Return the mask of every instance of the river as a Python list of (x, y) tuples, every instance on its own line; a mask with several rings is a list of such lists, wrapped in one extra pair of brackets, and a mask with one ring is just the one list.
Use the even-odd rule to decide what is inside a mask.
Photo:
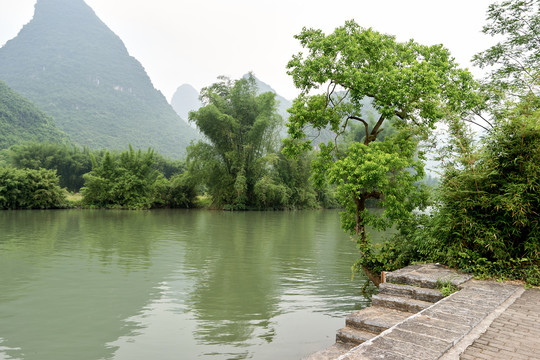
[(124, 211), (80, 210), (56, 211), (0, 211), (0, 359), (34, 360), (241, 359), (297, 359), (333, 343), (336, 329), (344, 326), (344, 318), (349, 312), (368, 306), (369, 300), (360, 292), (365, 279), (357, 275), (352, 281), (350, 267), (358, 255), (355, 246), (340, 229), (338, 211), (258, 212), (228, 212), (193, 210)]

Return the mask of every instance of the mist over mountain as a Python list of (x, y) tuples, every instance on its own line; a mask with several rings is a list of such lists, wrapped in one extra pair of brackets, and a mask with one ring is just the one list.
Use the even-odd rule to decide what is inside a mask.
[(30, 101), (14, 91), (0, 80), (0, 150), (27, 141), (50, 142), (69, 142), (69, 137), (58, 129), (53, 123), (53, 119), (38, 108)]
[[(267, 92), (271, 92), (276, 94), (275, 98), (278, 103), (278, 107), (277, 108), (278, 112), (282, 117), (285, 124), (289, 116), (287, 109), (292, 106), (292, 101), (287, 99), (280, 95), (268, 84), (262, 81), (255, 76), (254, 76), (258, 89), (259, 94)], [(243, 76), (243, 78), (249, 78), (249, 73)]]
[(155, 89), (143, 66), (129, 54), (121, 39), (106, 26), (83, 0), (37, 0), (33, 18), (19, 33), (15, 38), (7, 42), (0, 50), (0, 77), (13, 89), (29, 99), (54, 118), (56, 125), (78, 143), (93, 148), (125, 148), (129, 142), (136, 148), (153, 148), (167, 156), (180, 157), (191, 140), (198, 137), (197, 132), (180, 119), (161, 92)]
[[(199, 109), (202, 105), (202, 103), (199, 99), (199, 92), (192, 86), (188, 84), (182, 84), (176, 91), (173, 96), (171, 100), (171, 105), (176, 112), (184, 121), (188, 122), (189, 118), (188, 117), (190, 111), (195, 111)], [(196, 126), (195, 123), (191, 125)]]

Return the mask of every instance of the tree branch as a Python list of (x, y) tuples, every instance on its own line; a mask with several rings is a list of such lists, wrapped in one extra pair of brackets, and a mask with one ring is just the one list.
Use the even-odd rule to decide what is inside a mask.
[(362, 194), (364, 197), (365, 195), (365, 199), (381, 199), (383, 196), (384, 195), (380, 192), (376, 190), (370, 192)]
[(382, 129), (379, 132), (379, 129), (384, 121), (386, 119), (382, 116), (384, 115), (381, 115), (378, 121), (371, 131), (370, 137), (371, 139), (370, 138), (367, 144), (366, 142), (366, 146), (370, 141), (374, 141), (375, 140), (377, 135)]
[(479, 117), (485, 122), (492, 128), (494, 128), (493, 124), (489, 121), (483, 116), (482, 115), (480, 112), (474, 112), (475, 115)]
[[(365, 128), (365, 134), (367, 140), (369, 137), (369, 125), (366, 121), (359, 117), (355, 116), (349, 116), (346, 121), (347, 121), (350, 119), (356, 120), (359, 121), (363, 123)], [(370, 142), (364, 144), (366, 144), (366, 145)]]
[(489, 132), (493, 129), (490, 129), (470, 119), (464, 119), (464, 121), (468, 122), (480, 127), (488, 132)]
[[(327, 97), (327, 106), (330, 102), (335, 108), (335, 105), (333, 101), (332, 96), (337, 86), (337, 84), (331, 81), (328, 86), (326, 94), (327, 94), (326, 99)], [(333, 87), (331, 91), (330, 92), (330, 88), (333, 84)]]

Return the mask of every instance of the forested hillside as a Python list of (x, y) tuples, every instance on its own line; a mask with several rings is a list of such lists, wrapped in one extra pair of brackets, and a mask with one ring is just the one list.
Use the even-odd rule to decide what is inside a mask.
[(189, 142), (198, 135), (178, 117), (161, 92), (155, 89), (141, 64), (129, 55), (121, 39), (106, 26), (83, 0), (37, 0), (33, 19), (23, 27), (17, 37), (9, 41), (0, 50), (0, 76), (9, 86), (29, 99), (54, 118), (57, 126), (70, 135), (75, 142), (94, 148), (125, 148), (130, 142), (136, 149), (152, 147), (165, 155), (178, 157), (183, 155)]
[(54, 126), (52, 118), (39, 109), (30, 101), (8, 87), (4, 82), (0, 80), (0, 150), (22, 142), (33, 141), (60, 142), (69, 142), (69, 137)]

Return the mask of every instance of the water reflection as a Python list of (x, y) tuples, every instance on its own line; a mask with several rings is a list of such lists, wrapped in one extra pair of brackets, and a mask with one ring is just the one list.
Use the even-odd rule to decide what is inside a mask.
[[(225, 343), (240, 346), (253, 339), (254, 332), (258, 332), (256, 337), (265, 341), (271, 342), (275, 332), (269, 320), (277, 314), (279, 297), (277, 280), (271, 266), (274, 244), (264, 236), (268, 232), (265, 213), (209, 213), (211, 217), (216, 218), (212, 223), (220, 222), (228, 225), (225, 229), (217, 227), (210, 228), (200, 227), (196, 238), (205, 242), (204, 247), (196, 241), (191, 241), (186, 244), (186, 268), (198, 270), (191, 273), (195, 278), (195, 288), (188, 298), (188, 303), (193, 310), (199, 326), (194, 335), (199, 343), (214, 345)], [(199, 257), (189, 255), (197, 253)], [(204, 264), (202, 270), (199, 264)]]
[(365, 306), (366, 302), (359, 290), (360, 281), (350, 283), (350, 266), (356, 256), (354, 246), (340, 230), (337, 212), (330, 211), (238, 213), (164, 210), (160, 211), (72, 211), (0, 212), (0, 359), (55, 359), (166, 359), (189, 358), (242, 359), (297, 358), (333, 342), (334, 329), (343, 325), (343, 316), (354, 309)]

